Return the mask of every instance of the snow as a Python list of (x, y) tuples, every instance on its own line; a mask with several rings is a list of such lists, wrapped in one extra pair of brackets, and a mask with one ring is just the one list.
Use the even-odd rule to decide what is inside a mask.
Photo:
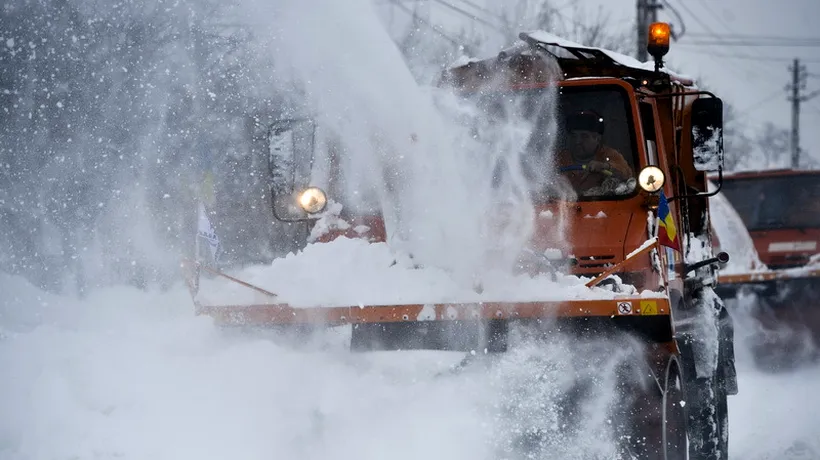
[[(447, 371), (465, 355), (447, 352), (388, 352), (351, 354), (345, 349), (346, 331), (331, 331), (302, 344), (303, 352), (272, 336), (227, 334), (216, 329), (208, 318), (194, 316), (185, 289), (178, 285), (163, 293), (118, 286), (94, 292), (85, 299), (50, 295), (30, 286), (22, 279), (0, 274), (0, 366), (8, 378), (0, 380), (0, 457), (17, 460), (65, 458), (135, 459), (314, 458), (349, 460), (433, 458), (464, 459), (510, 457), (509, 445), (537, 426), (548, 433), (545, 458), (602, 458), (608, 425), (601, 410), (614, 389), (610, 371), (623, 357), (623, 347), (574, 343), (558, 337), (546, 344), (521, 344), (511, 352), (455, 374)], [(739, 395), (729, 397), (730, 429), (730, 459), (815, 459), (820, 457), (820, 402), (812, 396), (820, 375), (818, 366), (790, 373), (763, 374), (753, 369), (743, 349), (739, 351)], [(595, 384), (597, 392), (580, 411), (585, 422), (577, 435), (561, 436), (553, 434), (560, 422), (556, 406), (571, 384), (582, 380)]]
[[(700, 171), (717, 171), (722, 166), (722, 157), (718, 153), (720, 145), (722, 129), (711, 129), (711, 133), (705, 133), (699, 132), (696, 127), (693, 140), (697, 145), (693, 152), (693, 159), (695, 168)], [(708, 136), (705, 141), (701, 138)]]
[(342, 207), (340, 203), (330, 201), (327, 205), (326, 209), (316, 216), (317, 218), (308, 237), (308, 242), (313, 242), (332, 231), (339, 230), (344, 231), (351, 227), (349, 223), (339, 217)]
[[(620, 65), (639, 70), (654, 71), (656, 66), (653, 61), (642, 62), (632, 57), (606, 49), (585, 46), (563, 38), (542, 30), (526, 32), (526, 35), (537, 41), (546, 44), (553, 44), (559, 46), (583, 49), (600, 50)], [(666, 68), (660, 70), (681, 81), (694, 81), (691, 77), (683, 75)]]
[[(393, 247), (414, 255), (417, 262), (447, 268), (466, 280), (498, 266), (510, 267), (534, 228), (533, 207), (526, 189), (532, 185), (524, 180), (522, 156), (531, 125), (519, 114), (501, 122), (478, 110), (474, 104), (446, 91), (419, 85), (398, 48), (385, 31), (369, 1), (338, 2), (323, 0), (309, 9), (296, 0), (287, 0), (275, 3), (256, 1), (245, 11), (251, 23), (261, 16), (272, 18), (270, 28), (258, 29), (258, 40), (266, 45), (262, 49), (276, 51), (273, 61), (283, 90), (298, 88), (305, 94), (300, 109), (327, 133), (333, 133), (347, 154), (339, 156), (338, 171), (345, 177), (339, 199), (346, 206), (367, 208), (383, 215), (388, 239)], [(503, 212), (510, 220), (510, 225), (495, 228), (488, 218)], [(493, 175), (500, 165), (506, 167), (499, 186), (493, 186)], [(328, 163), (326, 155), (318, 151), (316, 164)], [(548, 175), (551, 170), (532, 168), (540, 174)], [(545, 94), (544, 104), (553, 96)], [(375, 206), (367, 206), (370, 197)], [(480, 136), (471, 134), (474, 127)], [(307, 34), (305, 30), (322, 31)]]
[[(207, 318), (193, 316), (183, 288), (178, 285), (164, 293), (120, 287), (97, 291), (84, 300), (44, 295), (18, 278), (0, 275), (0, 289), (9, 296), (0, 300), (0, 325), (8, 332), (0, 341), (0, 364), (9, 378), (0, 380), (0, 458), (38, 460), (57, 458), (143, 459), (306, 458), (345, 460), (437, 458), (464, 459), (510, 457), (529, 430), (545, 430), (544, 451), (561, 458), (599, 458), (607, 452), (611, 434), (604, 409), (613, 396), (615, 365), (626, 362), (631, 355), (607, 342), (572, 343), (558, 333), (543, 344), (516, 341), (515, 351), (477, 363), (458, 373), (449, 370), (465, 357), (462, 353), (430, 352), (349, 353), (345, 344), (349, 329), (318, 335), (297, 346), (273, 335), (235, 335), (218, 331)], [(585, 422), (578, 433), (559, 435), (558, 402), (577, 381), (593, 384), (595, 395), (578, 409)]]
[(628, 254), (627, 255), (625, 259), (629, 259), (642, 250), (656, 243), (658, 238), (654, 237), (647, 240), (640, 246)]
[[(720, 269), (721, 274), (733, 274), (768, 271), (768, 269), (760, 259), (753, 242), (742, 220), (726, 197), (720, 192), (709, 198), (711, 222), (720, 244), (720, 250), (730, 255), (730, 261)], [(711, 193), (716, 190), (716, 185), (709, 180), (707, 190)]]
[[(513, 333), (513, 350), (451, 373), (464, 354), (437, 352), (348, 353), (349, 328), (334, 329), (291, 343), (279, 334), (241, 334), (217, 329), (209, 317), (195, 316), (188, 291), (178, 282), (138, 289), (126, 285), (89, 289), (83, 299), (40, 291), (21, 278), (0, 274), (0, 458), (16, 460), (79, 459), (249, 459), (293, 458), (346, 460), (444, 458), (449, 460), (522, 457), (535, 432), (545, 433), (530, 458), (609, 458), (612, 433), (606, 409), (616, 391), (615, 368), (635, 361), (628, 344), (599, 340), (578, 343), (558, 333), (538, 343)], [(300, 11), (295, 0), (246, 7), (250, 20), (262, 19), (283, 41), (258, 51), (288, 50), (292, 56), (277, 56), (277, 82), (296, 72), (308, 77), (308, 104), (345, 133), (370, 186), (383, 173), (400, 172), (421, 191), (398, 188), (409, 213), (387, 230), (405, 230), (412, 221), (410, 242), (393, 246), (346, 239), (315, 245), (266, 265), (248, 267), (230, 273), (270, 289), (295, 306), (402, 302), (616, 298), (609, 290), (584, 288), (584, 277), (515, 277), (498, 268), (510, 260), (485, 259), (498, 240), (509, 257), (528, 239), (531, 203), (508, 201), (520, 192), (514, 179), (509, 194), (491, 195), (485, 187), (490, 168), (474, 159), (489, 158), (515, 164), (519, 157), (499, 157), (494, 150), (516, 151), (521, 139), (514, 120), (494, 133), (490, 155), (458, 136), (440, 136), (445, 117), (430, 111), (434, 98), (450, 114), (470, 110), (418, 88), (385, 35), (375, 29), (369, 3), (322, 0)], [(741, 368), (739, 397), (730, 398), (731, 458), (817, 458), (820, 451), (820, 403), (798, 396), (814, 393), (820, 368), (773, 376)], [(137, 200), (113, 206), (112, 226), (143, 254), (176, 260), (175, 252), (152, 237), (148, 218), (160, 213)], [(214, 293), (216, 302), (270, 301), (268, 297), (218, 278), (203, 279), (203, 296)], [(576, 411), (581, 418), (579, 432), (561, 435), (560, 404), (578, 383), (591, 385), (591, 394)], [(477, 234), (484, 217), (506, 206), (518, 225), (502, 235)], [(346, 226), (331, 203), (316, 233)], [(137, 175), (138, 181), (115, 184), (144, 191), (145, 177)], [(470, 152), (450, 162), (440, 152), (457, 147), (456, 152)], [(469, 282), (476, 273), (486, 289), (477, 295)], [(146, 135), (146, 150), (167, 147)], [(416, 319), (431, 320), (429, 305)], [(112, 151), (120, 159), (135, 152)], [(488, 270), (469, 270), (487, 261)], [(285, 10), (283, 15), (270, 15), (270, 8)], [(379, 196), (388, 205), (394, 195)], [(645, 290), (641, 298), (660, 294)], [(544, 255), (562, 255), (556, 248)], [(9, 37), (7, 47), (19, 46)]]
[[(220, 278), (202, 278), (197, 299), (204, 305), (238, 305), (265, 302), (286, 303), (294, 307), (444, 303), (457, 303), (508, 301), (547, 301), (593, 299), (615, 299), (619, 295), (603, 288), (587, 288), (584, 284), (589, 278), (557, 274), (555, 281), (549, 273), (533, 277), (502, 272), (489, 272), (481, 279), (483, 290), (480, 294), (446, 269), (435, 267), (414, 268), (412, 259), (408, 255), (390, 248), (386, 242), (371, 243), (363, 239), (340, 237), (330, 242), (309, 244), (304, 250), (276, 260), (272, 264), (253, 266), (227, 274), (274, 293), (278, 296), (273, 300), (263, 294)], [(648, 291), (644, 296), (661, 297), (661, 293)]]

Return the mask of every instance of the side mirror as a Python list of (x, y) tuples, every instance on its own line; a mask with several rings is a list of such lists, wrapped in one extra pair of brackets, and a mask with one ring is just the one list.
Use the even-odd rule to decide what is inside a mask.
[(720, 98), (714, 97), (710, 98), (700, 98), (695, 100), (692, 105), (691, 115), (693, 160), (695, 169), (699, 171), (709, 172), (722, 170), (724, 157), (723, 134), (723, 104)]
[(314, 153), (315, 122), (311, 119), (286, 119), (278, 120), (271, 125), (268, 132), (268, 164), (271, 181), (272, 203), (274, 215), (279, 219), (285, 221), (298, 221), (308, 218), (307, 214), (298, 204), (299, 194), (309, 187)]

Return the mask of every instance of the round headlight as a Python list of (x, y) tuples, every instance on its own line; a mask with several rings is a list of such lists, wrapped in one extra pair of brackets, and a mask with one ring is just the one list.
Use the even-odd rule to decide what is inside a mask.
[(301, 192), (298, 198), (299, 205), (309, 214), (313, 214), (321, 212), (325, 207), (327, 203), (327, 198), (325, 192), (321, 189), (317, 187), (310, 187)]
[(664, 183), (665, 177), (663, 172), (660, 168), (653, 166), (647, 166), (640, 171), (638, 179), (639, 184), (642, 189), (648, 192), (655, 192), (661, 189)]

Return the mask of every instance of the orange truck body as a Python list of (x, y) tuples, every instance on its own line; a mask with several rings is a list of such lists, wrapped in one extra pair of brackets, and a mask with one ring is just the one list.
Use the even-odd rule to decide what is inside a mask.
[[(552, 302), (505, 302), (421, 305), (379, 305), (297, 308), (278, 302), (254, 305), (210, 305), (194, 298), (198, 313), (212, 316), (220, 325), (281, 327), (352, 325), (352, 348), (368, 349), (374, 342), (391, 349), (414, 347), (448, 349), (440, 340), (421, 344), (417, 336), (440, 337), (431, 331), (459, 325), (474, 331), (477, 324), (489, 331), (487, 341), (497, 345), (492, 351), (504, 351), (507, 324), (520, 321), (548, 330), (557, 322), (580, 334), (617, 330), (637, 335), (648, 345), (646, 355), (637, 360), (647, 364), (653, 382), (641, 400), (643, 417), (630, 423), (637, 437), (651, 439), (642, 449), (649, 449), (642, 458), (673, 458), (687, 448), (671, 445), (674, 434), (649, 433), (659, 429), (688, 431), (690, 450), (705, 458), (725, 458), (727, 433), (726, 395), (737, 393), (731, 320), (718, 297), (711, 295), (717, 261), (711, 250), (711, 230), (708, 223), (707, 169), (698, 167), (695, 121), (722, 119), (722, 102), (711, 93), (697, 89), (691, 80), (604, 50), (576, 45), (544, 33), (520, 34), (523, 42), (493, 57), (448, 68), (438, 84), (465, 97), (499, 94), (505, 97), (536, 98), (540, 91), (556, 87), (564, 104), (578, 109), (598, 102), (608, 121), (603, 137), (607, 145), (616, 145), (632, 168), (635, 179), (625, 193), (587, 197), (571, 201), (556, 199), (534, 199), (536, 224), (530, 246), (533, 257), (523, 262), (520, 270), (532, 273), (544, 269), (541, 253), (558, 245), (569, 248), (559, 258), (566, 272), (591, 278), (588, 286), (611, 282), (617, 294), (622, 284), (664, 295), (645, 297), (628, 290), (610, 300), (569, 299)], [(342, 236), (385, 242), (385, 221), (377, 214), (357, 214), (345, 208), (339, 216), (350, 224), (349, 229), (326, 232), (317, 242), (327, 242)], [(680, 251), (657, 245), (659, 190), (641, 186), (639, 172), (653, 170), (663, 173), (663, 190), (676, 231)], [(689, 328), (693, 317), (704, 312), (715, 324), (718, 358), (709, 369), (693, 344), (705, 339)], [(271, 126), (262, 121), (254, 127), (256, 150), (265, 157), (270, 148)], [(652, 52), (663, 49), (664, 32), (668, 47), (668, 26), (652, 28)], [(195, 298), (200, 263), (194, 262), (186, 265)], [(318, 185), (334, 200), (343, 194), (332, 180)], [(311, 230), (317, 219), (301, 214), (292, 221)], [(416, 321), (425, 306), (435, 311), (431, 321)], [(564, 219), (565, 235), (555, 235), (556, 218)], [(678, 379), (686, 389), (681, 396), (673, 387)], [(279, 216), (276, 200), (284, 197), (271, 196), (275, 216)], [(682, 396), (686, 399), (686, 408), (672, 403)], [(463, 351), (475, 351), (475, 341), (470, 341)]]

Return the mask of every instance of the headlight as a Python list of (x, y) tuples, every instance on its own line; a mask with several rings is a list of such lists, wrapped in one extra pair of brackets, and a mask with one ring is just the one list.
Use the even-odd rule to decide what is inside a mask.
[(327, 203), (327, 198), (325, 192), (321, 189), (317, 187), (309, 187), (300, 193), (298, 200), (299, 205), (309, 214), (315, 214), (321, 212), (325, 207)]
[(665, 178), (664, 174), (660, 168), (653, 166), (647, 166), (640, 171), (638, 179), (639, 184), (642, 189), (648, 192), (655, 192), (661, 189), (664, 183)]

